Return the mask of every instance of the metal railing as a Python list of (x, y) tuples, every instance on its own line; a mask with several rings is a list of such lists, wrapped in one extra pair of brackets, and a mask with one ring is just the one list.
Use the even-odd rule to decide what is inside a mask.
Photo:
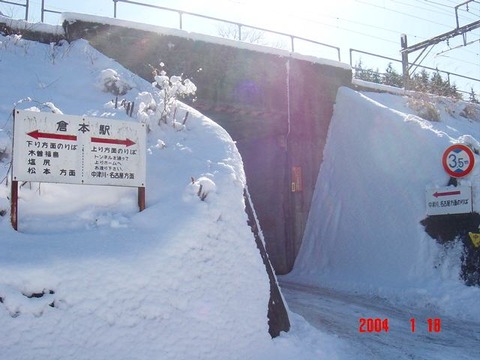
[(62, 14), (60, 13), (62, 12), (53, 10), (45, 8), (45, 0), (42, 0), (41, 5), (41, 22), (44, 22), (44, 17), (45, 13), (47, 13)]
[(239, 40), (242, 41), (242, 28), (247, 28), (278, 35), (290, 38), (290, 46), (291, 52), (295, 52), (295, 40), (299, 40), (331, 49), (336, 50), (338, 62), (341, 60), (340, 48), (335, 46), (316, 41), (302, 37), (268, 29), (250, 25), (209, 16), (177, 9), (174, 9), (161, 6), (128, 0), (113, 0), (114, 6), (114, 18), (117, 18), (117, 3), (123, 3), (146, 7), (150, 8), (177, 13), (179, 17), (179, 29), (183, 29), (183, 16), (187, 15), (210, 20), (217, 21), (233, 25), (238, 27)]
[(25, 9), (25, 17), (24, 17), (26, 21), (28, 20), (29, 6), (29, 0), (25, 0), (25, 3), (20, 3), (9, 1), (4, 0), (0, 0), (0, 3), (4, 3), (15, 6), (24, 7)]
[[(118, 3), (122, 3), (176, 13), (178, 16), (179, 21), (178, 25), (180, 30), (184, 28), (184, 15), (225, 23), (235, 26), (238, 30), (238, 39), (242, 41), (242, 30), (246, 29), (252, 29), (285, 37), (290, 38), (290, 48), (291, 52), (295, 52), (295, 41), (303, 41), (312, 44), (335, 50), (337, 56), (337, 60), (341, 62), (341, 57), (340, 48), (335, 46), (306, 38), (286, 33), (223, 19), (191, 12), (131, 0), (112, 0), (114, 4), (113, 15), (117, 19), (117, 13)], [(389, 61), (389, 62), (401, 64), (402, 60), (356, 49), (349, 49), (350, 53), (350, 65), (353, 70), (361, 70), (353, 62), (353, 54), (356, 53), (371, 56)], [(480, 86), (480, 80), (476, 78), (471, 77), (439, 69), (421, 65), (416, 65), (417, 68), (433, 71), (447, 76), (449, 84), (452, 76), (458, 78), (474, 82)], [(3, 3), (25, 8), (25, 20), (28, 20), (30, 4), (30, 0), (26, 0), (22, 3), (6, 0), (0, 0), (0, 4)], [(44, 22), (45, 13), (61, 14), (63, 12), (47, 8), (45, 4), (46, 0), (41, 0), (41, 21)], [(463, 93), (470, 93), (467, 91), (457, 90)], [(377, 75), (383, 75), (379, 71)]]

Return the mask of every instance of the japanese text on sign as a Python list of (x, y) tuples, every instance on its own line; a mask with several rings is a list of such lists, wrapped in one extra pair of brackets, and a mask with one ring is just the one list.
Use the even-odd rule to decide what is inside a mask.
[(468, 213), (472, 212), (472, 196), (471, 187), (467, 186), (459, 186), (455, 187), (431, 188), (426, 188), (426, 205), (427, 215), (438, 215), (453, 214)]
[(13, 164), (13, 180), (83, 184), (110, 185), (141, 187), (145, 186), (145, 141), (146, 133), (144, 125), (139, 123), (106, 119), (16, 110), (15, 114)]

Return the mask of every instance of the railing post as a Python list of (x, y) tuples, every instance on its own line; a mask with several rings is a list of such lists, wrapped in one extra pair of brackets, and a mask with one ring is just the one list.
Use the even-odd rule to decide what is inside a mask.
[(239, 33), (239, 41), (242, 41), (242, 34), (241, 29), (242, 25), (240, 24), (236, 24), (238, 25)]
[(290, 35), (291, 43), (291, 49), (292, 53), (295, 52), (294, 47), (294, 36)]
[(180, 30), (183, 30), (183, 12), (179, 11), (179, 17), (180, 25), (179, 23), (180, 27), (179, 26)]
[(117, 18), (117, 0), (113, 0), (114, 4), (114, 18)]
[(28, 21), (29, 5), (29, 0), (26, 1), (25, 17), (25, 21)]
[(44, 20), (44, 11), (45, 7), (44, 0), (42, 0), (41, 7), (41, 21), (43, 24)]

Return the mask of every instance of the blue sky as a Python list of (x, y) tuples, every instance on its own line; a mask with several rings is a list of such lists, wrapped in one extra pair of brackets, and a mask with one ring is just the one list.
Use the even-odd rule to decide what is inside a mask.
[[(400, 60), (400, 34), (407, 33), (409, 46), (454, 29), (456, 24), (454, 7), (466, 0), (340, 0), (314, 3), (308, 0), (297, 0), (293, 2), (283, 2), (268, 0), (135, 0), (141, 2), (188, 11), (296, 35), (341, 48), (341, 62), (350, 63), (350, 49), (355, 49), (352, 53), (354, 65), (361, 59), (364, 66), (384, 70), (389, 62), (357, 51), (369, 52)], [(443, 42), (426, 51), (422, 65), (480, 79), (480, 28), (467, 34), (466, 42), (474, 42), (466, 47), (459, 47), (463, 41), (461, 36), (451, 39), (448, 44)], [(176, 13), (157, 10), (118, 2), (117, 14), (119, 18), (171, 27), (179, 27), (179, 17)], [(113, 17), (113, 0), (45, 0), (45, 7), (50, 10), (77, 12)], [(184, 30), (207, 33), (217, 35), (220, 24), (185, 15), (183, 19)], [(462, 6), (459, 10), (460, 26), (480, 20), (480, 2), (471, 2), (468, 7)], [(313, 47), (299, 41), (295, 45), (297, 51), (321, 57), (336, 58), (336, 52), (325, 48)], [(0, 3), (0, 10), (4, 13), (19, 18), (24, 17), (24, 8)], [(29, 21), (39, 21), (41, 0), (30, 0)], [(287, 38), (266, 35), (265, 42), (289, 48), (291, 41)], [(480, 83), (463, 80), (452, 75), (451, 79), (463, 88), (475, 87), (476, 91), (480, 93)], [(45, 13), (45, 22), (57, 23), (59, 18), (57, 14)], [(410, 54), (410, 61), (415, 60), (420, 52)], [(13, 0), (20, 3), (26, 0)]]

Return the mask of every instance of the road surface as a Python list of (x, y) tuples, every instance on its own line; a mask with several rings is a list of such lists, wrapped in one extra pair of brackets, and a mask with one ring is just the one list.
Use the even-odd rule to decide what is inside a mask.
[[(334, 334), (345, 341), (357, 355), (359, 360), (364, 359), (372, 360), (379, 359), (450, 360), (480, 360), (480, 323), (461, 320), (440, 315), (435, 309), (396, 307), (384, 299), (378, 297), (341, 292), (329, 289), (319, 288), (287, 282), (281, 280), (280, 285), (290, 310), (302, 316), (313, 326), (325, 333)], [(377, 328), (375, 328), (375, 319), (382, 319), (376, 321)], [(388, 331), (385, 331), (385, 325), (388, 325)]]

